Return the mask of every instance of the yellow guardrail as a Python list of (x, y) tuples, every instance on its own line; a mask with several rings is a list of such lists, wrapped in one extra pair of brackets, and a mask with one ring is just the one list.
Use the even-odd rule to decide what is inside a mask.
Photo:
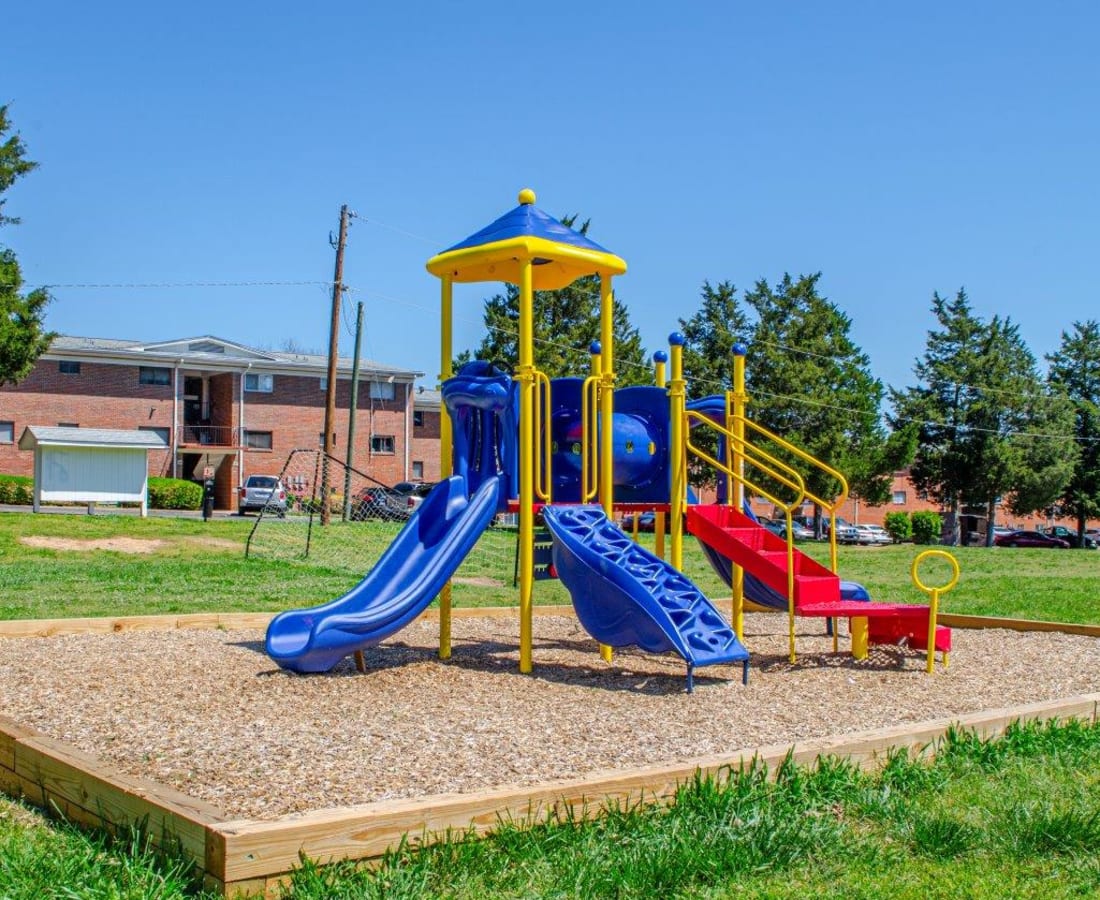
[(581, 503), (587, 503), (595, 499), (598, 493), (598, 482), (596, 476), (599, 447), (597, 438), (599, 406), (598, 398), (600, 375), (591, 375), (585, 379), (582, 386), (581, 409), (582, 430), (581, 447)]
[(807, 490), (804, 497), (829, 514), (830, 567), (834, 574), (838, 572), (836, 515), (838, 510), (847, 501), (849, 490), (847, 480), (840, 472), (766, 428), (742, 415), (734, 415), (733, 420), (742, 424), (746, 428), (766, 438), (819, 471), (823, 472), (837, 481), (841, 489), (839, 495), (830, 501)]
[(552, 452), (551, 407), (551, 387), (549, 378), (544, 372), (534, 370), (534, 432), (538, 441), (538, 435), (542, 435), (542, 453), (537, 448), (534, 454), (534, 489), (536, 496), (545, 503), (551, 503), (552, 479), (551, 464)]

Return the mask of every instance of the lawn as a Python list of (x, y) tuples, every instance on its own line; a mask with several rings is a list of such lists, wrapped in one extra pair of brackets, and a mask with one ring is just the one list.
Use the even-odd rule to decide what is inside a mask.
[[(557, 821), (524, 831), (504, 825), (493, 837), (395, 853), (376, 869), (302, 867), (284, 893), (287, 900), (365, 897), (499, 898), (532, 897), (793, 898), (1066, 897), (1100, 896), (1100, 725), (1016, 728), (1005, 740), (986, 743), (956, 734), (931, 764), (897, 757), (881, 775), (867, 775), (832, 760), (809, 770), (789, 765), (773, 783), (756, 771), (722, 786), (703, 781), (685, 788), (673, 806), (628, 808), (597, 822)], [(244, 555), (254, 521), (47, 515), (0, 514), (0, 618), (276, 610), (325, 601), (352, 586), (393, 537), (394, 526), (368, 523), (309, 529), (301, 520), (264, 524), (252, 539), (250, 557)], [(113, 841), (48, 821), (30, 807), (0, 798), (0, 898), (205, 898), (180, 864), (150, 852), (139, 834)], [(1095, 584), (1100, 552), (960, 548), (962, 580), (941, 604), (944, 611), (1087, 623), (1100, 622)], [(459, 605), (514, 604), (515, 532), (489, 531), (458, 574), (454, 597)], [(863, 582), (878, 599), (914, 602), (920, 599), (907, 574), (918, 547), (840, 548), (841, 576)], [(691, 539), (685, 543), (685, 569), (712, 598), (729, 596)], [(536, 584), (536, 603), (565, 603), (569, 598), (555, 581)], [(87, 541), (123, 541), (116, 549), (91, 549)], [(802, 548), (823, 560), (828, 548), (810, 543)]]
[[(204, 521), (191, 519), (0, 513), (0, 578), (7, 589), (0, 599), (0, 619), (204, 612), (272, 611), (324, 602), (347, 590), (370, 568), (396, 532), (396, 525), (370, 522), (308, 528), (308, 519), (264, 522), (253, 537), (249, 558), (243, 553), (255, 520), (234, 518)], [(1100, 621), (1100, 552), (996, 548), (956, 548), (962, 574), (958, 587), (944, 598), (940, 608), (946, 612), (1092, 624)], [(514, 605), (515, 531), (489, 530), (457, 573), (454, 596), (458, 606)], [(838, 566), (842, 577), (866, 584), (875, 599), (919, 603), (923, 597), (911, 584), (908, 570), (919, 548), (906, 544), (882, 547), (841, 547)], [(685, 540), (684, 569), (703, 591), (723, 604), (730, 591), (708, 567), (693, 538)], [(539, 581), (534, 589), (536, 604), (569, 603), (568, 595), (556, 581)], [(84, 541), (123, 539), (140, 542), (144, 553), (82, 549)], [(822, 561), (827, 560), (827, 546), (810, 542), (799, 546)], [(929, 567), (925, 579), (939, 584), (946, 574)], [(653, 535), (642, 535), (642, 541), (652, 548)]]

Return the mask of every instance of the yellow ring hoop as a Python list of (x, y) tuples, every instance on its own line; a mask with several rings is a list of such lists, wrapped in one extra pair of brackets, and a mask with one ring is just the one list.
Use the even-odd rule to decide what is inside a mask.
[[(946, 551), (937, 549), (930, 549), (922, 552), (915, 558), (911, 566), (910, 573), (913, 583), (921, 590), (929, 594), (936, 592), (941, 593), (946, 593), (955, 587), (959, 579), (960, 569), (957, 559), (951, 554)], [(918, 569), (922, 561), (932, 557), (939, 557), (948, 561), (953, 571), (951, 579), (941, 587), (929, 587), (921, 581), (918, 573)]]

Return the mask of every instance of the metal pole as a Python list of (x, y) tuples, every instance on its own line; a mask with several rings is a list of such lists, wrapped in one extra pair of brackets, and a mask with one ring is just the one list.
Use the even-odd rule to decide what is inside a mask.
[(357, 305), (357, 314), (349, 411), (346, 458), (346, 465), (344, 483), (344, 505), (343, 518), (346, 522), (351, 517), (351, 474), (354, 464), (356, 424), (362, 331), (364, 306), (361, 300)]

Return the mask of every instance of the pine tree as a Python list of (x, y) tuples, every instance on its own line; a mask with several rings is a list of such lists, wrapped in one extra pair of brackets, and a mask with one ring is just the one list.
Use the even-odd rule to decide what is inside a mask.
[[(975, 315), (962, 288), (951, 302), (934, 293), (931, 308), (941, 328), (929, 332), (925, 354), (913, 368), (919, 384), (893, 393), (894, 423), (914, 425), (918, 430), (918, 450), (910, 475), (918, 491), (940, 503), (947, 511), (945, 526), (950, 544), (959, 543), (959, 514), (964, 504), (982, 507), (988, 523), (993, 525), (997, 503), (1004, 499), (1013, 511), (1028, 512), (1051, 503), (1064, 488), (1075, 450), (1066, 437), (1068, 406), (1043, 384), (1034, 359), (1013, 321), (996, 316), (988, 323)], [(987, 528), (987, 543), (992, 541), (992, 527)]]
[(1094, 319), (1083, 323), (1075, 321), (1071, 334), (1063, 330), (1059, 350), (1047, 357), (1050, 367), (1048, 378), (1052, 386), (1063, 393), (1073, 405), (1073, 429), (1078, 451), (1072, 474), (1060, 499), (1063, 508), (1076, 518), (1079, 542), (1082, 547), (1087, 520), (1100, 514), (1100, 325)]
[[(870, 358), (849, 338), (851, 320), (839, 307), (817, 293), (820, 273), (793, 279), (787, 274), (774, 288), (762, 279), (744, 298), (757, 317), (747, 357), (748, 389), (751, 399), (750, 416), (775, 433), (848, 476), (851, 494), (870, 503), (884, 503), (893, 470), (906, 463), (913, 440), (908, 431), (891, 438), (883, 424), (881, 409), (885, 388), (870, 372)], [(839, 484), (828, 474), (799, 463), (794, 465), (804, 475), (809, 491), (828, 500), (838, 493)]]
[[(0, 385), (18, 383), (30, 372), (39, 356), (48, 349), (54, 335), (44, 330), (45, 307), (50, 299), (48, 292), (41, 288), (22, 295), (23, 283), (21, 270), (14, 251), (0, 245)], [(37, 164), (26, 159), (24, 146), (18, 134), (9, 134), (10, 126), (7, 116), (7, 106), (0, 106), (0, 196), (19, 178), (33, 170)], [(3, 214), (4, 199), (0, 198), (0, 226), (16, 224), (18, 219)]]

